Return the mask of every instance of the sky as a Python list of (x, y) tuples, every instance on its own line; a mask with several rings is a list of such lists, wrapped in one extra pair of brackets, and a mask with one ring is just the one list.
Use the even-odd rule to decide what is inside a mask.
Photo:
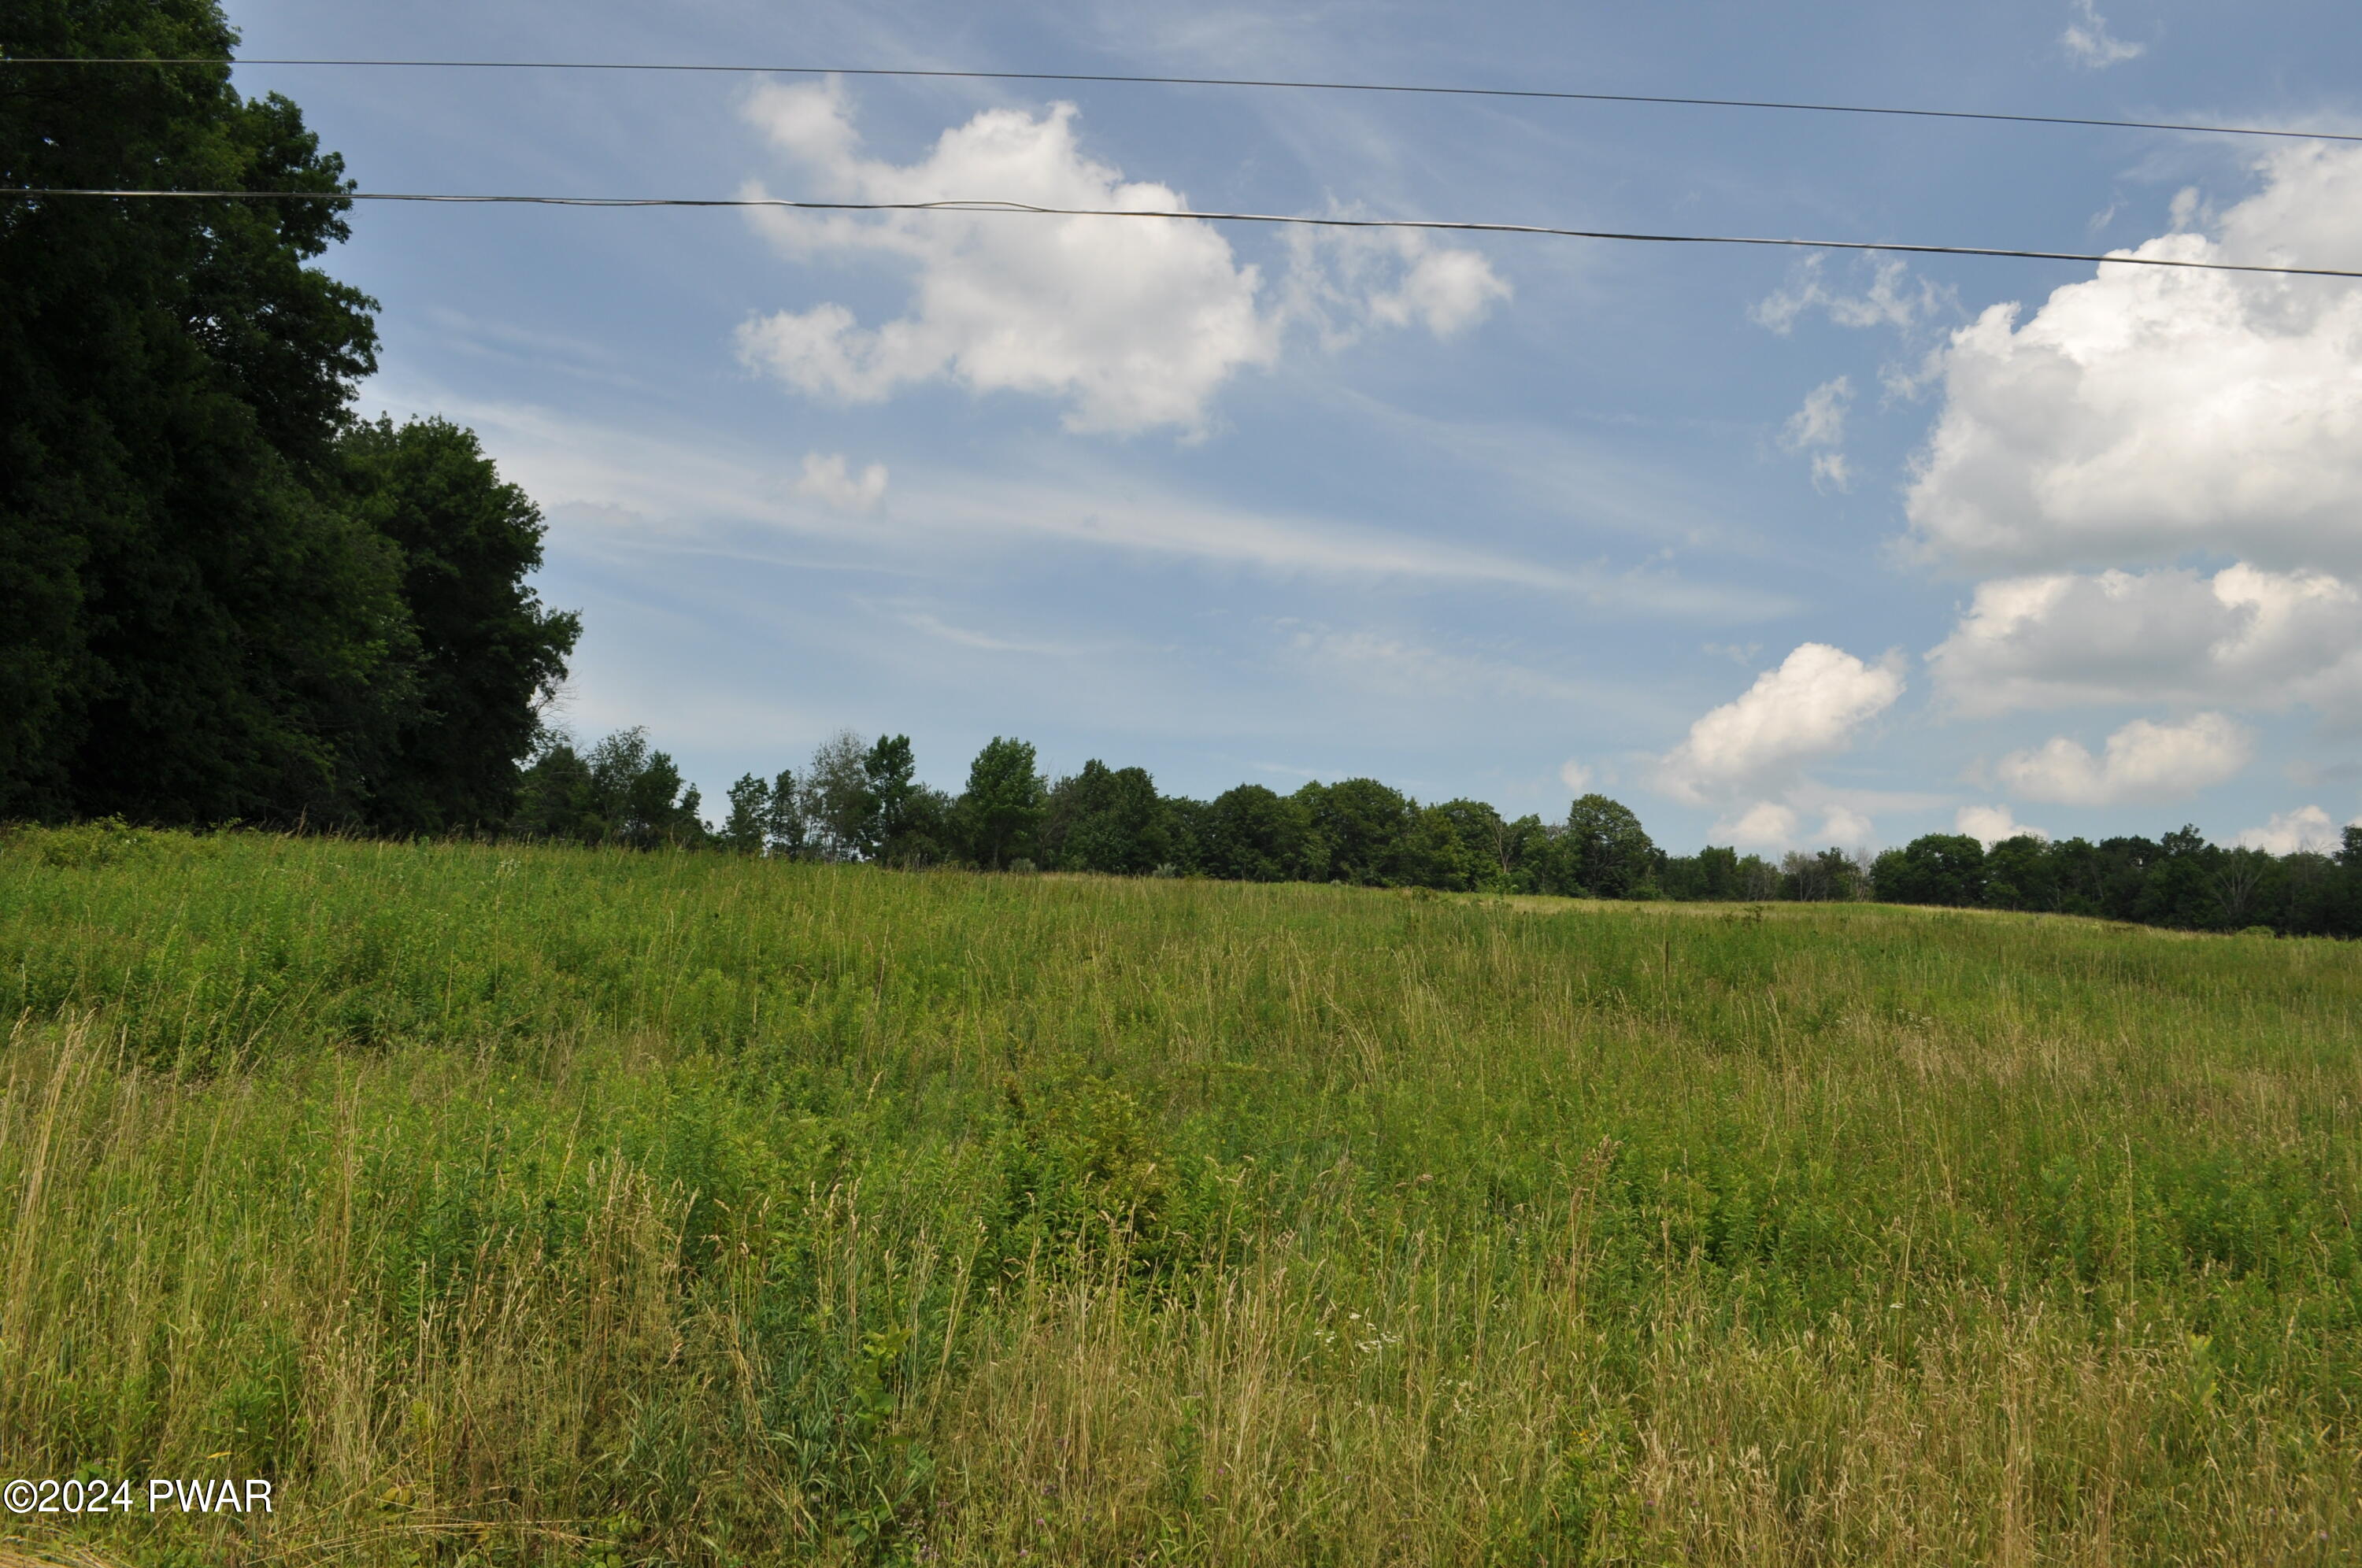
[[(328, 267), (381, 301), (381, 353), (362, 411), (468, 424), (548, 521), (541, 593), (586, 624), (556, 717), (581, 739), (637, 723), (717, 802), (732, 778), (796, 766), (834, 732), (909, 734), (925, 780), (955, 790), (988, 738), (1028, 739), (1054, 777), (1093, 759), (1147, 767), (1169, 794), (1374, 776), (1427, 801), (1468, 795), (1552, 820), (1594, 789), (1627, 801), (1666, 848), (1879, 847), (1933, 832), (2159, 834), (2180, 824), (2280, 851), (2330, 840), (2362, 810), (2362, 284), (2164, 269), (1136, 219), (362, 204)], [(248, 68), (239, 87), (288, 94), (364, 190), (859, 200), (957, 198), (1959, 244), (2362, 268), (2362, 144), (1727, 109), (1225, 88), (749, 74)], [(1275, 77), (1838, 102), (2362, 132), (2362, 14), (2333, 4), (1610, 5), (833, 4), (230, 0), (246, 56), (596, 61)]]

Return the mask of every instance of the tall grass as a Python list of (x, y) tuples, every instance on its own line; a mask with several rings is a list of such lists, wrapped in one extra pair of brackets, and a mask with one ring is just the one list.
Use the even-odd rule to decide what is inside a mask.
[(1345, 889), (895, 873), (693, 856), (80, 832), (17, 834), (0, 853), (0, 1468), (11, 1474), (272, 1475), (282, 1501), (270, 1518), (14, 1520), (32, 1536), (155, 1562), (2332, 1562), (2362, 1555), (2362, 1157), (2355, 947), (1860, 906), (1647, 907), (1410, 898)]

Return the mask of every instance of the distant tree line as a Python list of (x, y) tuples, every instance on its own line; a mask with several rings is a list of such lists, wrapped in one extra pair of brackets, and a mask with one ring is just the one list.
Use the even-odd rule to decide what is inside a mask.
[(997, 736), (977, 755), (956, 796), (918, 782), (910, 737), (839, 734), (820, 746), (803, 768), (737, 779), (718, 827), (702, 821), (702, 801), (669, 757), (631, 729), (583, 748), (553, 733), (524, 770), (513, 834), (579, 842), (704, 847), (745, 854), (919, 867), (945, 865), (1012, 871), (1047, 870), (1623, 897), (1665, 897), (1690, 865), (1661, 855), (1628, 808), (1596, 793), (1574, 801), (1564, 822), (1504, 818), (1488, 803), (1462, 799), (1427, 806), (1373, 778), (1307, 784), (1287, 794), (1245, 783), (1209, 801), (1160, 794), (1147, 770), (1089, 761), (1070, 777), (1045, 778), (1031, 743)]
[(517, 836), (889, 866), (1292, 881), (1630, 900), (1886, 902), (2060, 912), (2199, 930), (2270, 929), (2286, 933), (2362, 935), (2362, 828), (2347, 828), (2340, 852), (2280, 855), (2210, 845), (2187, 826), (2158, 842), (2134, 837), (2051, 842), (2028, 834), (1985, 847), (1972, 836), (1933, 834), (1872, 857), (1834, 847), (1771, 859), (1722, 845), (1674, 856), (1657, 847), (1629, 808), (1596, 792), (1573, 800), (1562, 820), (1502, 816), (1491, 804), (1463, 798), (1426, 805), (1373, 778), (1305, 784), (1288, 794), (1245, 783), (1209, 801), (1160, 794), (1147, 770), (1089, 761), (1069, 777), (1045, 778), (1031, 744), (997, 736), (977, 754), (956, 796), (917, 782), (910, 737), (840, 734), (819, 746), (803, 769), (738, 778), (717, 827), (703, 821), (700, 794), (636, 728), (579, 750), (568, 737), (549, 734), (527, 768), (509, 831)]
[(1930, 834), (1879, 855), (1870, 869), (1874, 896), (1892, 902), (2060, 912), (2192, 930), (2235, 931), (2267, 928), (2282, 934), (2362, 936), (2362, 827), (2346, 826), (2335, 852), (2303, 850), (2278, 856), (2259, 848), (2222, 846), (2208, 843), (2194, 826), (2186, 826), (2158, 840), (2114, 836), (2094, 844), (2077, 837), (2050, 843), (2029, 834), (1987, 846), (1965, 834)]

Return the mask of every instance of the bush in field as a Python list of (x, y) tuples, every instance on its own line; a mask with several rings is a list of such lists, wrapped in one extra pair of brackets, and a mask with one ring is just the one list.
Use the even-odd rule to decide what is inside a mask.
[(1220, 1180), (1207, 1160), (1177, 1154), (1131, 1095), (1101, 1079), (1082, 1078), (1062, 1087), (1028, 1091), (1010, 1079), (1006, 1093), (1010, 1125), (1000, 1142), (1000, 1198), (991, 1242), (1006, 1269), (1043, 1261), (1056, 1268), (1110, 1259), (1131, 1278), (1165, 1283), (1192, 1269), (1221, 1262), (1235, 1235), (1234, 1189)]

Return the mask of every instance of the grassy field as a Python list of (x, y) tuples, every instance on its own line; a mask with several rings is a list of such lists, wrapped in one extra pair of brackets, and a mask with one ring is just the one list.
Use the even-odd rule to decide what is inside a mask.
[(76, 832), (15, 834), (0, 857), (0, 1469), (7, 1476), (272, 1477), (274, 1515), (0, 1519), (24, 1541), (139, 1562), (1926, 1563), (2341, 1562), (2362, 1559), (2361, 948), (1867, 906), (1655, 906), (1421, 898), (1339, 888), (893, 873), (722, 857)]

